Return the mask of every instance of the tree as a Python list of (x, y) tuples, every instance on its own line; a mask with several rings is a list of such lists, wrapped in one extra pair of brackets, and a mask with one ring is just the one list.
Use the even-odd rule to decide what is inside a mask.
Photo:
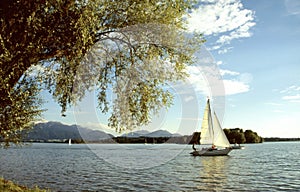
[(259, 136), (258, 135), (257, 133), (252, 131), (253, 130), (246, 130), (244, 133), (243, 129), (237, 128), (233, 128), (235, 129), (224, 129), (224, 132), (226, 136), (231, 144), (238, 143), (238, 144), (247, 143), (259, 143), (263, 142), (263, 138)]
[(263, 140), (260, 136), (259, 137), (257, 133), (252, 131), (253, 130), (246, 130), (245, 133), (246, 143), (259, 143), (263, 142)]
[[(83, 98), (86, 92), (95, 88), (98, 93), (99, 108), (105, 113), (111, 113), (109, 120), (109, 125), (119, 131), (136, 127), (149, 122), (151, 113), (157, 112), (161, 107), (170, 105), (173, 97), (164, 87), (167, 83), (183, 79), (187, 76), (185, 69), (187, 65), (193, 63), (193, 54), (203, 41), (201, 34), (187, 35), (185, 27), (185, 16), (188, 10), (193, 8), (193, 0), (154, 0), (140, 1), (126, 0), (122, 1), (98, 0), (23, 0), (15, 1), (1, 0), (0, 5), (0, 63), (1, 67), (0, 72), (1, 77), (0, 84), (0, 137), (6, 141), (18, 141), (18, 133), (29, 128), (31, 123), (41, 114), (39, 95), (39, 89), (47, 89), (61, 106), (61, 112), (63, 116), (68, 106), (75, 104)], [(116, 94), (116, 99), (110, 101), (107, 95), (110, 89)]]
[(235, 138), (229, 143), (236, 143), (241, 144), (246, 142), (246, 140), (243, 130), (238, 128), (234, 128), (236, 129), (232, 129), (230, 134), (231, 138)]
[(244, 134), (243, 130), (239, 128), (234, 128), (236, 129), (224, 129), (224, 132), (230, 143), (233, 144), (237, 143), (240, 144), (245, 143), (246, 140)]

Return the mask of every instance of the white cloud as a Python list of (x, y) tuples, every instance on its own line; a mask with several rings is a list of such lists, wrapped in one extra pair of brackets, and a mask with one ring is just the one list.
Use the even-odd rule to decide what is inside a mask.
[(278, 92), (285, 95), (281, 97), (283, 98), (282, 99), (286, 101), (297, 103), (300, 103), (300, 86), (296, 85), (292, 85), (288, 87)]
[(191, 96), (187, 96), (183, 98), (185, 99), (184, 100), (186, 103), (195, 99), (195, 97)]
[(256, 24), (252, 22), (248, 22), (250, 23), (246, 23), (238, 28), (227, 35), (222, 35), (217, 41), (217, 43), (222, 44), (230, 44), (230, 43), (233, 39), (237, 39), (242, 38), (251, 37), (250, 28), (254, 26)]
[(299, 100), (300, 98), (300, 94), (296, 94), (298, 95), (287, 96), (283, 96), (282, 99), (285, 100)]
[(216, 64), (218, 65), (222, 65), (223, 63), (223, 61), (217, 61)]
[(248, 92), (250, 90), (250, 86), (241, 81), (235, 80), (223, 80), (225, 88), (226, 95), (232, 95), (242, 93)]
[(300, 99), (296, 100), (292, 100), (289, 102), (294, 103), (300, 103)]
[(223, 63), (220, 61), (216, 62), (208, 50), (204, 47), (205, 46), (201, 47), (201, 51), (196, 54), (197, 63), (195, 65), (187, 67), (187, 72), (189, 75), (188, 84), (191, 85), (193, 90), (202, 95), (209, 96), (217, 96), (232, 95), (240, 93), (248, 92), (250, 89), (249, 83), (252, 81), (252, 75), (247, 73), (243, 73), (241, 74), (238, 72), (225, 69), (220, 69), (219, 66)]
[(296, 91), (300, 91), (300, 86), (295, 85), (291, 85), (293, 86), (290, 86), (287, 88), (280, 91), (280, 93), (292, 93)]
[[(209, 67), (207, 66), (191, 66), (187, 69), (190, 75), (189, 80), (194, 86), (196, 91), (208, 96), (210, 95), (217, 96), (231, 95), (248, 92), (250, 90), (250, 86), (248, 85), (249, 81), (242, 81), (245, 80), (241, 77), (244, 75), (237, 72), (226, 70), (220, 70), (214, 66)], [(228, 73), (230, 75), (234, 77), (229, 79), (224, 79), (221, 77)]]
[(189, 66), (187, 69), (188, 75), (189, 73), (189, 77), (188, 79), (189, 83), (193, 86), (196, 92), (200, 92), (202, 94), (209, 96), (211, 95), (211, 90), (209, 86), (209, 82), (208, 82), (206, 77), (205, 76), (201, 67), (197, 66)]
[(268, 105), (277, 106), (282, 106), (284, 104), (280, 103), (268, 102), (264, 104)]
[(289, 14), (294, 15), (299, 15), (300, 13), (300, 1), (298, 0), (285, 0), (285, 5), (287, 10)]
[(234, 47), (228, 47), (224, 48), (220, 46), (222, 49), (221, 48), (218, 52), (218, 54), (224, 54), (231, 51), (233, 48)]
[(284, 111), (282, 110), (273, 110), (274, 113), (284, 113)]
[(222, 76), (227, 75), (235, 76), (241, 74), (238, 72), (228, 70), (224, 70), (220, 69), (220, 73)]
[[(199, 8), (191, 13), (188, 19), (188, 28), (192, 31), (196, 31), (202, 33), (206, 36), (212, 36), (221, 35), (218, 39), (216, 43), (213, 47), (215, 50), (226, 44), (230, 44), (231, 41), (235, 39), (250, 37), (251, 36), (250, 29), (256, 24), (254, 21), (254, 11), (250, 10), (244, 8), (240, 0), (200, 0)], [(222, 51), (221, 50), (220, 54), (225, 53), (229, 50), (226, 49)]]

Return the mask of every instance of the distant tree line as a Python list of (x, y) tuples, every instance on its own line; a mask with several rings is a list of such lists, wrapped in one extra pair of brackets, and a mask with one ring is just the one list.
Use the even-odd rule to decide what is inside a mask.
[(233, 144), (238, 143), (236, 144), (251, 143), (261, 143), (265, 140), (256, 133), (251, 130), (242, 131), (244, 130), (239, 128), (234, 128), (232, 129), (224, 129), (225, 134), (227, 137), (230, 143)]
[(264, 141), (267, 142), (274, 142), (289, 141), (300, 141), (300, 138), (284, 138), (274, 137), (270, 137), (268, 138), (264, 138)]

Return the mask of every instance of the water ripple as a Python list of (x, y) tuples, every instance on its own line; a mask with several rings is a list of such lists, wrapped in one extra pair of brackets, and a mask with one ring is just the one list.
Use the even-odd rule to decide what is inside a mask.
[[(86, 145), (74, 145), (40, 144), (35, 144), (21, 149), (15, 148), (0, 151), (0, 175), (7, 179), (11, 179), (21, 184), (32, 186), (37, 185), (43, 188), (49, 188), (55, 191), (105, 191), (109, 192), (122, 191), (226, 191), (296, 191), (300, 189), (299, 157), (300, 143), (270, 143), (255, 145), (247, 145), (245, 150), (232, 151), (230, 156), (220, 157), (195, 157), (189, 156), (190, 148), (183, 145), (156, 145), (155, 148), (141, 145), (122, 146), (108, 145), (95, 145), (93, 152)], [(149, 167), (150, 164), (155, 166)], [(116, 155), (111, 157), (108, 155)], [(114, 160), (117, 164), (113, 164)]]

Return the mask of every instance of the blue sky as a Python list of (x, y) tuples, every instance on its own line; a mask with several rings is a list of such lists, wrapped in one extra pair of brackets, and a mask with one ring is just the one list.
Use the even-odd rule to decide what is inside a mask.
[[(198, 63), (190, 68), (191, 75), (187, 86), (171, 85), (170, 88), (175, 94), (174, 106), (167, 111), (163, 110), (159, 116), (154, 118), (152, 122), (147, 128), (151, 130), (162, 129), (183, 134), (190, 134), (196, 130), (200, 130), (202, 112), (204, 107), (206, 97), (210, 96), (215, 109), (224, 127), (250, 129), (265, 137), (300, 137), (300, 45), (300, 0), (200, 0), (199, 9), (189, 16), (189, 29), (204, 33), (207, 41), (198, 56), (200, 58)], [(96, 108), (97, 104), (92, 93), (76, 107), (70, 107), (66, 118), (60, 117), (60, 110), (45, 93), (45, 98), (50, 101), (44, 105), (49, 109), (44, 115), (45, 120), (58, 121), (69, 124), (78, 123), (88, 127), (106, 129), (106, 116), (102, 115)], [(188, 95), (182, 93), (190, 86)]]
[[(228, 23), (224, 22), (220, 25), (219, 29), (214, 29), (214, 22), (203, 31), (210, 30), (212, 34), (208, 34), (208, 41), (206, 45), (219, 65), (219, 70), (227, 70), (227, 74), (234, 74), (232, 75), (223, 76), (223, 81), (232, 81), (231, 84), (225, 82), (225, 109), (223, 127), (241, 127), (245, 129), (251, 129), (264, 136), (295, 137), (300, 137), (300, 81), (299, 77), (300, 67), (300, 39), (300, 1), (294, 0), (275, 0), (271, 1), (265, 0), (237, 1), (239, 0), (225, 1), (220, 0), (210, 5), (219, 12), (204, 9), (205, 12), (210, 13), (206, 17), (212, 17), (222, 15), (222, 7), (226, 7), (226, 13), (231, 12), (227, 16)], [(235, 15), (242, 24), (234, 26), (231, 21), (235, 20)], [(224, 44), (224, 39), (227, 40)]]

